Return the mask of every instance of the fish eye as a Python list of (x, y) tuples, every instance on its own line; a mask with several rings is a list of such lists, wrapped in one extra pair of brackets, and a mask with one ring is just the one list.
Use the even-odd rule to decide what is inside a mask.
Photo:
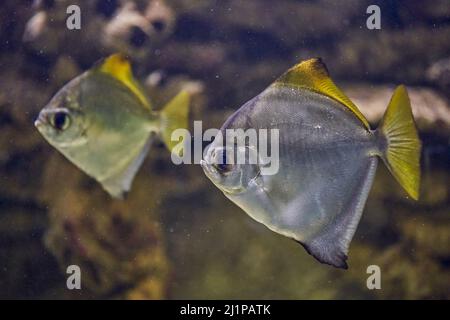
[(67, 113), (62, 111), (58, 111), (51, 116), (50, 121), (51, 124), (56, 130), (61, 131), (65, 130), (69, 127), (70, 123), (70, 118), (68, 114)]
[(229, 172), (233, 170), (234, 166), (232, 163), (227, 163), (227, 152), (222, 150), (221, 153), (221, 159), (220, 163), (215, 163), (214, 166), (219, 172), (224, 173)]
[(223, 164), (214, 164), (214, 167), (220, 172), (224, 173), (232, 171), (232, 170), (234, 166), (231, 164), (221, 163)]

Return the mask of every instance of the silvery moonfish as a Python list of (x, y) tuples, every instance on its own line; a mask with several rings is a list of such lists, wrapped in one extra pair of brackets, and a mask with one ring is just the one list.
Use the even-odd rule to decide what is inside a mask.
[(159, 135), (170, 150), (177, 144), (170, 139), (173, 130), (187, 127), (190, 96), (183, 90), (159, 112), (152, 110), (152, 106), (133, 76), (129, 62), (121, 54), (114, 54), (72, 80), (61, 89), (41, 111), (34, 124), (47, 141), (78, 167), (90, 176), (96, 179), (111, 196), (120, 198), (130, 189), (132, 181), (149, 149), (154, 136)]
[(258, 146), (247, 143), (244, 147), (235, 145), (230, 156), (229, 140), (224, 147), (220, 139), (216, 139), (208, 148), (201, 164), (206, 175), (226, 196), (254, 219), (275, 232), (295, 240), (303, 245), (308, 252), (321, 262), (341, 268), (347, 268), (347, 256), (350, 242), (358, 224), (374, 178), (379, 158), (383, 160), (393, 175), (411, 197), (415, 199), (419, 198), (420, 168), (419, 164), (421, 145), (416, 129), (407, 92), (403, 85), (396, 88), (378, 130), (371, 130), (368, 121), (344, 93), (338, 89), (329, 76), (327, 69), (320, 59), (310, 59), (294, 66), (260, 94), (245, 104), (230, 117), (221, 128), (221, 135), (226, 136), (226, 129), (279, 129), (279, 171), (274, 175), (262, 175), (262, 163), (239, 163), (232, 157), (246, 150), (258, 150)]

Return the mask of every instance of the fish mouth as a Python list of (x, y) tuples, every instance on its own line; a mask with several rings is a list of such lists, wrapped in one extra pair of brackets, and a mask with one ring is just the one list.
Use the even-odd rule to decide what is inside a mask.
[(34, 126), (39, 129), (40, 128), (41, 128), (48, 124), (48, 122), (47, 113), (42, 111), (38, 114), (38, 115), (34, 122)]
[(205, 171), (209, 170), (210, 165), (209, 160), (210, 159), (209, 154), (210, 146), (212, 145), (207, 145), (203, 152), (203, 159), (200, 160), (200, 164), (204, 171), (207, 172)]
[(204, 160), (200, 160), (200, 164), (203, 170), (206, 172), (210, 170), (210, 166), (208, 162)]
[(200, 160), (200, 164), (202, 168), (206, 175), (210, 177), (214, 177), (217, 173), (213, 165), (212, 165), (206, 160)]
[(43, 121), (39, 120), (41, 119), (36, 119), (34, 122), (34, 126), (39, 129), (39, 127), (42, 127), (44, 125)]
[(214, 152), (214, 148), (212, 148), (210, 143), (205, 149), (204, 152), (204, 159), (200, 160), (200, 164), (203, 170), (208, 177), (214, 182), (220, 175), (214, 165), (214, 160), (212, 160), (212, 153)]
[(47, 122), (47, 120), (45, 116), (41, 113), (40, 113), (34, 122), (34, 126), (40, 131), (46, 126)]
[(220, 176), (216, 169), (215, 170), (214, 165), (210, 164), (207, 160), (200, 160), (200, 164), (207, 178), (215, 185), (220, 189)]

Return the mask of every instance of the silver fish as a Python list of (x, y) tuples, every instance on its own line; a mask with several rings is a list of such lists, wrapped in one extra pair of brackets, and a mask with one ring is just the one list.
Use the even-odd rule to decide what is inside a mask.
[(396, 89), (379, 128), (371, 131), (367, 121), (358, 109), (332, 81), (325, 66), (320, 59), (311, 59), (296, 65), (260, 94), (245, 104), (230, 117), (222, 127), (220, 134), (224, 137), (228, 129), (279, 129), (279, 169), (276, 174), (266, 175), (262, 174), (264, 163), (239, 163), (233, 158), (237, 154), (257, 150), (259, 146), (247, 141), (243, 147), (232, 141), (231, 149), (228, 140), (225, 146), (221, 139), (216, 139), (208, 148), (201, 164), (206, 175), (227, 197), (254, 219), (275, 232), (295, 240), (303, 245), (308, 252), (321, 262), (340, 268), (347, 268), (347, 256), (350, 243), (358, 224), (374, 178), (379, 158), (383, 159), (386, 165), (411, 197), (417, 200), (419, 195), (420, 167), (419, 162), (421, 146), (414, 122), (406, 89), (402, 85)]
[(190, 96), (185, 91), (181, 92), (174, 98), (159, 112), (152, 110), (150, 102), (132, 75), (130, 64), (121, 54), (114, 54), (72, 80), (61, 89), (41, 111), (34, 125), (47, 141), (84, 172), (98, 181), (111, 196), (121, 198), (130, 188), (134, 177), (147, 154), (154, 136), (158, 134), (170, 150), (176, 145), (171, 139), (171, 134), (174, 129), (187, 127)]

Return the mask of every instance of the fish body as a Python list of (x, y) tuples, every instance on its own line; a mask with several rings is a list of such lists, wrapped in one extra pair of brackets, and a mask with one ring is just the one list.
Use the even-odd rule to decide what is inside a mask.
[[(260, 94), (245, 104), (226, 121), (221, 129), (221, 134), (225, 137), (227, 129), (279, 129), (279, 168), (277, 173), (269, 175), (261, 174), (261, 164), (237, 163), (223, 166), (228, 151), (217, 138), (209, 147), (202, 165), (205, 173), (224, 194), (253, 218), (273, 231), (295, 240), (303, 245), (307, 251), (320, 261), (341, 268), (347, 268), (346, 262), (349, 245), (359, 221), (374, 178), (379, 158), (383, 158), (395, 175), (405, 177), (416, 176), (410, 185), (403, 184), (413, 197), (418, 196), (418, 161), (420, 145), (407, 101), (404, 96), (406, 92), (401, 86), (397, 90), (393, 100), (397, 104), (397, 96), (401, 97), (402, 108), (406, 109), (406, 117), (395, 124), (399, 128), (393, 129), (391, 121), (380, 130), (372, 131), (363, 116), (347, 97), (334, 86), (323, 63), (318, 59), (312, 59), (297, 65)], [(248, 141), (244, 148), (256, 151), (259, 146)], [(394, 159), (391, 164), (387, 157), (394, 149)], [(401, 154), (403, 148), (411, 148), (411, 152), (406, 155)], [(394, 163), (399, 155), (404, 164)], [(384, 132), (388, 127), (395, 131), (388, 133)], [(401, 143), (395, 146), (396, 138)], [(408, 161), (413, 163), (407, 168)], [(404, 125), (408, 126), (405, 132)]]
[[(61, 89), (41, 111), (35, 124), (39, 131), (47, 141), (78, 167), (90, 176), (94, 178), (114, 197), (121, 197), (130, 189), (133, 178), (146, 156), (155, 135), (167, 137), (167, 131), (173, 127), (187, 127), (189, 96), (183, 91), (176, 97), (160, 112), (153, 111), (149, 101), (132, 76), (129, 63), (120, 55), (114, 55), (72, 80)], [(169, 140), (164, 140), (169, 148), (174, 144)]]

